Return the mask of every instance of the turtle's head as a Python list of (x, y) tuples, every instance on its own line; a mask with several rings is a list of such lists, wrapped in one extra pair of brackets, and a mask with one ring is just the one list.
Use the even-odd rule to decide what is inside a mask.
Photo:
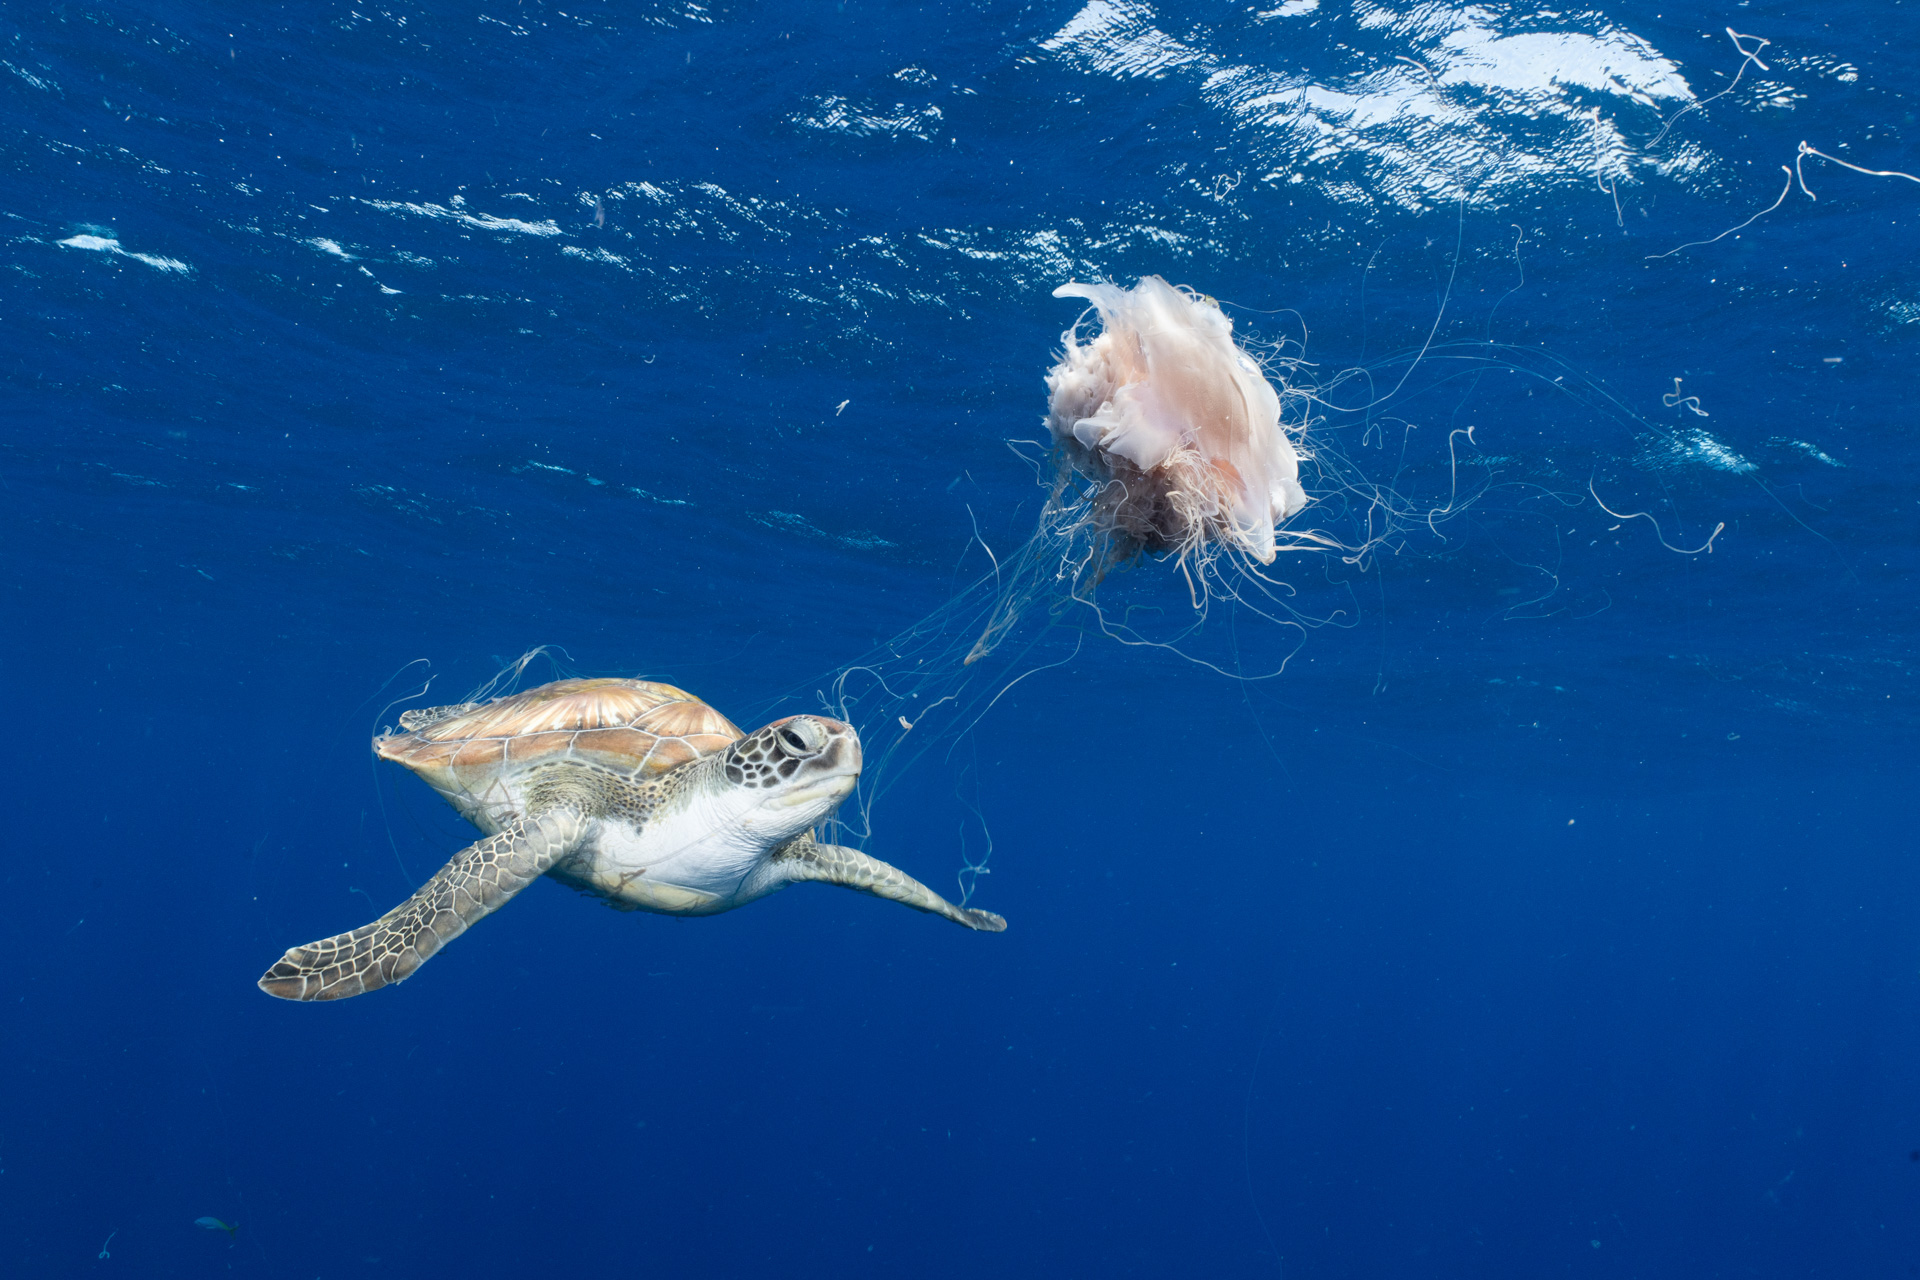
[(855, 788), (863, 763), (858, 733), (845, 723), (822, 716), (800, 715), (776, 721), (733, 743), (723, 755), (726, 780), (752, 797), (766, 827), (781, 826), (795, 836), (829, 816)]

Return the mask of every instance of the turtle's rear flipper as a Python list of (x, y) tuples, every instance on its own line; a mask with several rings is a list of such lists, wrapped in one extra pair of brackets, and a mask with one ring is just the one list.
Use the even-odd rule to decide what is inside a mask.
[(850, 848), (816, 843), (810, 836), (803, 836), (777, 854), (772, 869), (786, 881), (812, 880), (831, 883), (901, 903), (920, 911), (940, 915), (968, 928), (986, 932), (1001, 932), (1007, 928), (1003, 917), (983, 910), (956, 906), (892, 865)]
[(581, 813), (567, 807), (524, 819), (460, 852), (405, 902), (376, 921), (344, 934), (291, 949), (257, 982), (262, 990), (278, 998), (306, 1001), (342, 999), (404, 980), (446, 943), (504, 903), (576, 847), (586, 826)]

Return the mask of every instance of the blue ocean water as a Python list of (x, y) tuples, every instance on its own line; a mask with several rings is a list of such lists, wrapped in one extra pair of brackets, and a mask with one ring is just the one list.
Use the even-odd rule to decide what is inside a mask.
[[(7, 1276), (192, 1275), (1895, 1276), (1920, 1272), (1920, 870), (1914, 863), (1916, 472), (1909, 380), (1920, 345), (1920, 188), (1915, 147), (1912, 5), (1613, 5), (1560, 12), (1502, 3), (606, 4), (12, 5), (0, 12), (4, 599), (12, 845), (0, 898), (0, 1253)], [(539, 882), (398, 988), (324, 1006), (272, 1001), (253, 982), (283, 950), (385, 912), (474, 834), (422, 784), (366, 749), (403, 708), (457, 700), (539, 645), (525, 678), (636, 673), (685, 685), (745, 725), (819, 706), (835, 672), (937, 633), (941, 607), (1027, 539), (1047, 491), (1008, 442), (1043, 439), (1044, 376), (1076, 311), (1057, 284), (1155, 274), (1219, 298), (1245, 341), (1327, 395), (1308, 440), (1309, 524), (1382, 536), (1363, 556), (1283, 555), (1298, 616), (1220, 609), (1175, 648), (1121, 644), (1085, 608), (1042, 599), (969, 691), (977, 721), (929, 721), (926, 750), (879, 781), (867, 847), (951, 896), (992, 847), (971, 899), (1011, 921), (992, 936), (814, 885), (709, 920), (623, 915)], [(1100, 587), (1163, 638), (1192, 620), (1175, 568), (1149, 559)], [(885, 732), (902, 709), (875, 699), (863, 731)], [(1405, 498), (1383, 526), (1365, 494)]]

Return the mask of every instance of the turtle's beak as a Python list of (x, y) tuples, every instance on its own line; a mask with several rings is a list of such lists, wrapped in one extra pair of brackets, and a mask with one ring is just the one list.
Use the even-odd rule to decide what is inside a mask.
[(841, 803), (854, 789), (857, 782), (857, 774), (850, 774), (821, 780), (791, 789), (779, 797), (768, 802), (770, 806), (785, 809), (808, 807), (823, 807), (823, 816)]

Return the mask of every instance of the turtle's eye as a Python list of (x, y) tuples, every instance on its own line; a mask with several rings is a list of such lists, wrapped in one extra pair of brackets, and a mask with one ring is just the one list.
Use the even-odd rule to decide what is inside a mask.
[(828, 735), (816, 721), (802, 718), (790, 722), (776, 729), (774, 735), (784, 749), (791, 755), (804, 757), (816, 754), (825, 747)]

